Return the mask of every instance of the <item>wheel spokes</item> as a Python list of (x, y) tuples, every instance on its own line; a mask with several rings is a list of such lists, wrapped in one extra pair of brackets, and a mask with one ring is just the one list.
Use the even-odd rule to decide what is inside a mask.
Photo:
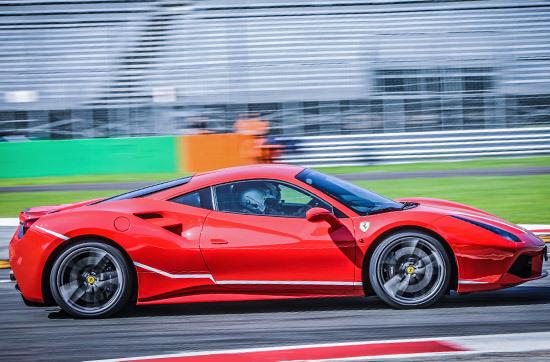
[(94, 268), (98, 268), (102, 265), (108, 261), (107, 253), (105, 252), (103, 253), (99, 253), (96, 255), (94, 255), (93, 259), (92, 264)]
[(427, 255), (423, 257), (416, 262), (414, 266), (417, 268), (425, 267), (428, 265), (432, 264), (432, 255), (430, 254), (425, 254)]
[(111, 280), (116, 279), (118, 278), (118, 274), (116, 271), (112, 271), (110, 272), (106, 272), (98, 274), (97, 277), (98, 281), (107, 281)]
[(383, 285), (385, 289), (391, 293), (394, 297), (398, 292), (402, 292), (406, 291), (407, 287), (409, 286), (410, 280), (410, 275), (404, 276), (404, 277), (400, 275), (395, 275), (388, 281)]
[(77, 280), (72, 281), (72, 282), (62, 285), (60, 289), (61, 293), (65, 300), (69, 300), (75, 302), (79, 300), (83, 296), (87, 289), (85, 285)]
[(431, 243), (421, 238), (411, 236), (395, 240), (385, 251), (381, 256), (381, 262), (378, 267), (379, 279), (383, 288), (390, 297), (401, 303), (408, 304), (422, 303), (439, 290), (439, 286), (444, 282), (445, 274), (444, 266), (442, 266), (443, 260), (439, 252), (435, 249)]
[(412, 248), (411, 255), (415, 255), (416, 253), (417, 247), (420, 240), (417, 238), (415, 238), (413, 242), (412, 240), (412, 246), (409, 246)]
[(105, 250), (98, 248), (89, 247), (78, 250), (68, 256), (63, 264), (60, 268), (57, 275), (59, 293), (63, 300), (74, 308), (82, 312), (98, 311), (108, 307), (121, 292), (121, 284), (123, 281), (119, 263)]

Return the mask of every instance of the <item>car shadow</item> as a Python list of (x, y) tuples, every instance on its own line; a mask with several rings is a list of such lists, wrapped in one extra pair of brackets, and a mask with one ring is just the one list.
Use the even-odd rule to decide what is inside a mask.
[(449, 308), (487, 307), (510, 306), (545, 304), (550, 304), (550, 287), (544, 286), (521, 286), (497, 291), (487, 292), (480, 292), (464, 295), (447, 296), (439, 303), (432, 307), (432, 309)]
[[(279, 300), (256, 301), (199, 303), (156, 305), (136, 306), (128, 309), (110, 318), (128, 318), (162, 316), (203, 315), (229, 314), (272, 313), (305, 312), (351, 310), (385, 310), (390, 309), (376, 297), (336, 297), (334, 298), (318, 298)], [(550, 303), (550, 287), (529, 287), (522, 287), (492, 292), (482, 292), (466, 295), (458, 295), (454, 293), (445, 297), (438, 303), (428, 309), (435, 310), (454, 308), (471, 308), (546, 304)], [(49, 313), (49, 319), (71, 319), (74, 318), (60, 310), (56, 310)]]

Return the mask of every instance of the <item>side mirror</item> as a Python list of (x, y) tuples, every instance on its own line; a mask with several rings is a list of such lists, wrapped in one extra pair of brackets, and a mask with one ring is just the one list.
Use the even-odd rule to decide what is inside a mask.
[(328, 210), (323, 208), (315, 207), (310, 209), (306, 213), (306, 219), (311, 222), (320, 222), (324, 221), (330, 224), (331, 226), (336, 227), (343, 225), (334, 214)]

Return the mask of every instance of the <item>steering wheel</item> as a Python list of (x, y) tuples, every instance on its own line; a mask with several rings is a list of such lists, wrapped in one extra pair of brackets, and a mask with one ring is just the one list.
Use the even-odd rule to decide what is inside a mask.
[(308, 207), (309, 205), (309, 208), (317, 207), (321, 207), (322, 203), (317, 199), (316, 198), (312, 198), (307, 204)]

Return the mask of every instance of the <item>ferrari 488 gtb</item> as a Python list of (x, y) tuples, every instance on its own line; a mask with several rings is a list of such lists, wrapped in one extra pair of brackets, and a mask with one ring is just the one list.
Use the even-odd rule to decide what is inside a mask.
[(544, 243), (528, 231), (478, 209), (448, 201), (418, 198), (391, 200), (334, 177), (301, 167), (278, 165), (258, 165), (226, 169), (174, 180), (112, 197), (65, 205), (36, 207), (23, 211), (20, 216), (20, 224), (10, 244), (10, 261), (17, 287), (27, 304), (56, 305), (76, 317), (103, 317), (113, 314), (130, 304), (371, 295), (375, 294), (390, 306), (398, 308), (416, 308), (431, 305), (451, 290), (463, 293), (499, 289), (543, 277)]

